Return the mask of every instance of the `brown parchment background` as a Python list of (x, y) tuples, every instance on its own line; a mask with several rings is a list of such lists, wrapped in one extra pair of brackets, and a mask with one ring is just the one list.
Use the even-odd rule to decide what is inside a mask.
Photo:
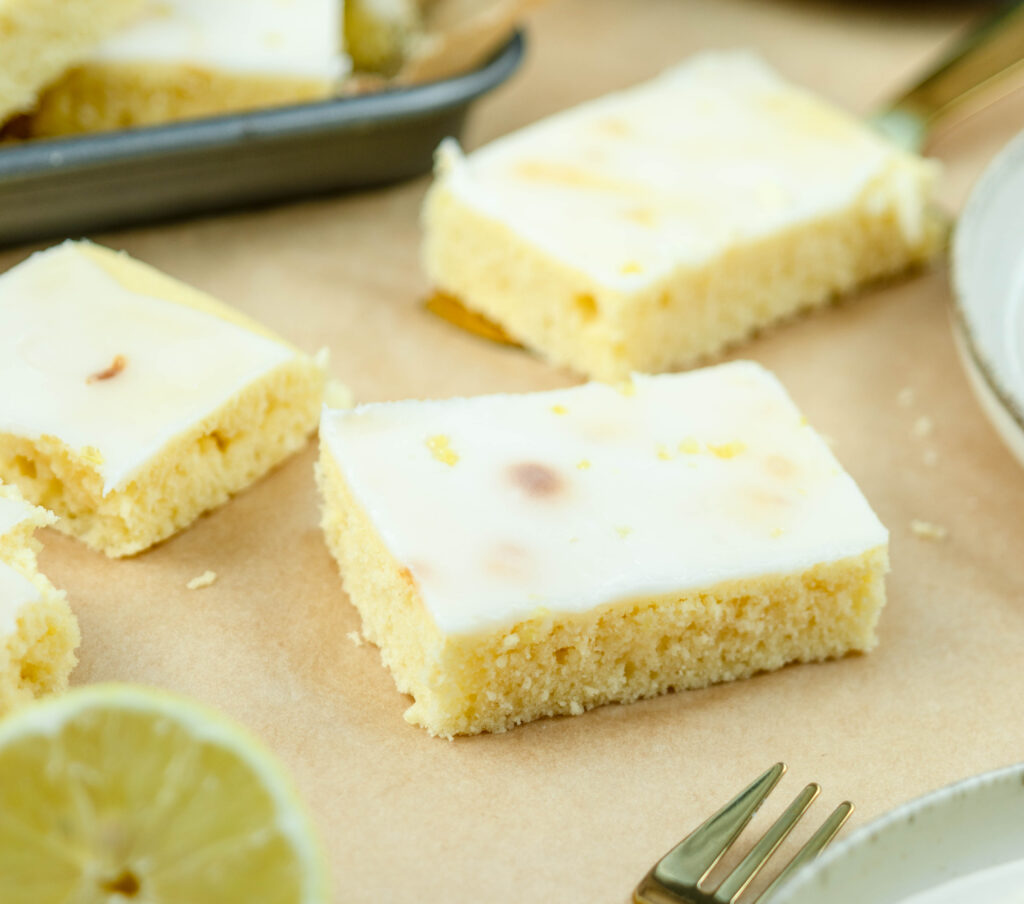
[[(932, 272), (875, 290), (765, 335), (739, 351), (775, 369), (816, 427), (835, 439), (837, 452), (890, 529), (893, 569), (876, 652), (826, 665), (795, 667), (748, 681), (524, 726), (504, 735), (440, 741), (401, 720), (405, 705), (371, 646), (356, 647), (345, 635), (359, 626), (320, 535), (312, 470), (315, 444), (191, 529), (131, 561), (109, 561), (50, 531), (41, 565), (68, 594), (81, 622), (83, 641), (75, 684), (114, 679), (149, 683), (183, 692), (220, 707), (258, 732), (290, 767), (325, 836), (340, 901), (621, 902), (657, 856), (760, 771), (781, 758), (792, 768), (773, 809), (807, 780), (820, 780), (825, 789), (815, 817), (847, 795), (858, 804), (855, 825), (938, 785), (1024, 758), (1024, 472), (1005, 451), (972, 397), (951, 344), (948, 280), (942, 263)], [(309, 350), (330, 346), (334, 374), (350, 384), (360, 401), (538, 389), (566, 385), (575, 379), (525, 355), (462, 334), (420, 309), (427, 287), (418, 265), (418, 210), (427, 182), (422, 180), (381, 191), (98, 237), (236, 305)], [(534, 15), (528, 63), (513, 83), (479, 105), (467, 138), (472, 146), (579, 100), (646, 78), (700, 47), (758, 48), (787, 75), (862, 113), (915, 72), (977, 7), (972, 4), (726, 0), (562, 0)], [(1017, 95), (938, 136), (932, 151), (948, 164), (943, 196), (954, 207), (991, 154), (1024, 124), (1024, 97)], [(950, 537), (940, 544), (914, 537), (908, 526), (914, 517), (945, 525)], [(186, 591), (185, 583), (209, 568), (220, 576), (208, 590)], [(934, 434), (924, 441), (911, 434), (920, 415), (934, 419)], [(32, 249), (0, 253), (0, 268), (12, 266)], [(904, 386), (917, 393), (910, 409), (896, 403)], [(922, 462), (929, 447), (939, 456), (932, 467)]]

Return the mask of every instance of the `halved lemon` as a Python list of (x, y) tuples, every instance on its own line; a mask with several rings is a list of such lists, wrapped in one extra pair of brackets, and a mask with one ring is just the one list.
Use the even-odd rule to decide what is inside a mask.
[(95, 685), (26, 708), (0, 722), (0, 903), (15, 904), (322, 904), (329, 899), (326, 872), (310, 821), (280, 765), (253, 736), (210, 709), (167, 693), (126, 685)]

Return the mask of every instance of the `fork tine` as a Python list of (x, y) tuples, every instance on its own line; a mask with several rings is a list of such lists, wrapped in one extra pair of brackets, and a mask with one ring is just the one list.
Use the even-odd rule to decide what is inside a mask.
[(777, 763), (719, 811), (684, 839), (658, 862), (652, 872), (655, 879), (673, 888), (696, 884), (705, 878), (736, 839), (785, 772), (785, 764)]
[(767, 888), (757, 900), (769, 904), (773, 893), (793, 875), (798, 869), (821, 853), (831, 842), (853, 812), (854, 807), (848, 800), (839, 805)]
[(761, 869), (800, 819), (820, 792), (820, 787), (815, 783), (808, 784), (740, 863), (723, 881), (714, 894), (714, 899), (724, 904), (735, 901)]

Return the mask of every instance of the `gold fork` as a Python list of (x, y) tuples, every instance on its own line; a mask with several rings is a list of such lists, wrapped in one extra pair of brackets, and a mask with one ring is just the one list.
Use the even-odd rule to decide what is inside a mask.
[[(777, 763), (659, 860), (633, 892), (633, 904), (730, 904), (739, 898), (819, 794), (821, 788), (815, 783), (808, 784), (732, 872), (714, 889), (703, 889), (701, 885), (725, 853), (735, 841), (785, 772), (785, 764)], [(787, 865), (761, 896), (748, 902), (768, 901), (775, 889), (798, 869), (818, 855), (833, 839), (853, 811), (853, 805), (847, 801), (837, 807)]]

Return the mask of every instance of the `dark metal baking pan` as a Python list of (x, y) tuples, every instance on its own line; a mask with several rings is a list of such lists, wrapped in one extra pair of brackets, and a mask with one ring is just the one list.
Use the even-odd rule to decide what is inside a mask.
[(487, 63), (470, 73), (433, 83), (314, 103), (107, 133), (0, 146), (0, 244), (77, 235), (84, 232), (389, 183), (429, 172), (437, 145), (445, 136), (459, 136), (471, 102), (506, 80), (520, 66), (526, 42), (519, 33)]

